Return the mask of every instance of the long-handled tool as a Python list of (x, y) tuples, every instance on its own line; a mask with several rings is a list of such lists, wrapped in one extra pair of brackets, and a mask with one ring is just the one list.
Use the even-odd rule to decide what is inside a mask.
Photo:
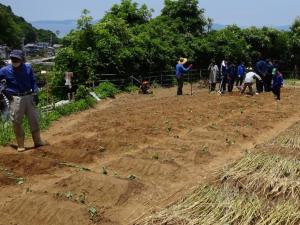
[(192, 97), (193, 93), (193, 85), (192, 80), (189, 72), (188, 74), (188, 79), (190, 83), (190, 94)]
[(224, 79), (222, 78), (220, 83), (219, 88), (218, 94), (221, 95), (223, 94), (223, 85)]
[(136, 78), (132, 76), (131, 77), (131, 78), (140, 84), (142, 84), (142, 82)]
[(6, 80), (1, 80), (0, 85), (0, 91), (1, 109), (0, 107), (1, 118), (4, 123), (8, 121), (9, 117), (9, 110), (10, 104), (8, 99), (4, 93), (4, 91), (6, 88)]

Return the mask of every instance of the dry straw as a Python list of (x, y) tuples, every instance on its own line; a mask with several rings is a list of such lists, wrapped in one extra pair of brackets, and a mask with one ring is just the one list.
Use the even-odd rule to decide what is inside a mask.
[(275, 198), (282, 197), (288, 199), (293, 199), (300, 200), (300, 161), (295, 159), (281, 158), (283, 157), (263, 154), (247, 154), (244, 158), (222, 171), (221, 181), (227, 185), (235, 186), (240, 189), (246, 190), (248, 192), (254, 192), (257, 194), (261, 194), (269, 198)]
[(268, 202), (263, 202), (255, 196), (248, 196), (244, 194), (240, 194), (229, 192), (228, 189), (219, 189), (207, 186), (201, 186), (188, 196), (177, 203), (157, 213), (146, 218), (135, 224), (136, 225), (300, 225), (300, 208), (298, 203), (282, 202), (272, 208)]
[(255, 224), (255, 222), (259, 216), (262, 208), (261, 202), (255, 197), (247, 197), (231, 193), (227, 190), (221, 190), (206, 186), (201, 186), (188, 196), (172, 206), (137, 223), (139, 225), (216, 225), (223, 225), (227, 224), (242, 225)]
[(298, 122), (287, 130), (274, 139), (271, 140), (268, 144), (272, 145), (277, 146), (295, 149), (300, 149), (300, 122)]

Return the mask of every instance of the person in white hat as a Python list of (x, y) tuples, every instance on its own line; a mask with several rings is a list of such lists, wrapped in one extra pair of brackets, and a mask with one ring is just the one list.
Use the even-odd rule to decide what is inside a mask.
[(188, 72), (192, 68), (192, 64), (190, 64), (186, 69), (184, 66), (187, 62), (188, 61), (187, 58), (182, 58), (182, 56), (179, 60), (177, 65), (176, 66), (176, 77), (178, 85), (177, 94), (177, 95), (181, 95), (184, 93), (182, 92), (184, 81), (184, 74)]

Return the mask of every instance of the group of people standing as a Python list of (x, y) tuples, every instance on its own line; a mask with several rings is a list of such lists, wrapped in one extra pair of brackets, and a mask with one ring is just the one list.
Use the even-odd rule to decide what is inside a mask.
[(232, 92), (233, 90), (235, 82), (237, 87), (238, 87), (242, 85), (245, 78), (246, 73), (246, 69), (243, 62), (242, 62), (237, 66), (233, 63), (228, 62), (225, 60), (223, 60), (220, 66), (220, 70), (219, 68), (214, 59), (213, 61), (212, 59), (211, 63), (208, 68), (209, 72), (210, 72), (209, 77), (209, 84), (210, 84), (209, 88), (211, 92), (215, 91), (216, 89), (216, 85), (219, 81), (220, 83), (220, 91), (223, 93), (227, 92), (225, 91)]
[[(211, 62), (208, 68), (209, 72), (209, 91), (212, 92), (216, 91), (216, 87), (219, 82), (219, 93), (223, 94), (227, 91), (230, 94), (233, 90), (234, 86), (236, 86), (242, 94), (249, 88), (249, 94), (252, 95), (254, 94), (253, 89), (254, 79), (256, 79), (256, 94), (264, 92), (273, 92), (276, 100), (280, 100), (280, 90), (283, 85), (283, 75), (279, 72), (278, 65), (273, 64), (272, 60), (264, 60), (260, 59), (255, 65), (255, 69), (249, 68), (246, 69), (244, 62), (241, 62), (237, 67), (235, 63), (223, 60), (219, 68), (215, 60), (211, 60)], [(187, 58), (180, 58), (176, 66), (176, 77), (178, 84), (177, 95), (182, 95), (182, 91), (184, 80), (184, 74), (190, 71), (193, 65), (185, 66), (187, 63)]]
[(250, 93), (248, 94), (254, 94), (252, 86), (254, 82), (254, 79), (256, 79), (256, 93), (258, 94), (264, 92), (273, 92), (277, 100), (280, 100), (280, 89), (283, 84), (283, 78), (282, 74), (278, 71), (278, 65), (274, 65), (271, 60), (259, 60), (255, 65), (254, 70), (251, 68), (246, 69), (244, 63), (242, 62), (237, 66), (233, 63), (223, 60), (220, 66), (220, 70), (214, 59), (208, 67), (209, 73), (209, 91), (211, 92), (216, 91), (216, 84), (220, 81), (220, 88), (219, 92), (222, 93), (228, 92), (229, 93), (233, 91), (234, 85), (239, 89), (242, 94), (243, 94), (248, 86)]

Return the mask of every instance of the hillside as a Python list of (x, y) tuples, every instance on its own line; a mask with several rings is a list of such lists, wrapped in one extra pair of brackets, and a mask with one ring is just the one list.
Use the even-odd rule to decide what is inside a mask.
[(20, 17), (14, 14), (10, 6), (6, 6), (0, 3), (0, 31), (1, 29), (0, 38), (0, 46), (5, 44), (11, 47), (20, 47), (24, 40), (24, 44), (38, 41), (43, 42), (49, 42), (52, 37), (54, 43), (58, 41), (56, 34), (49, 30), (42, 29), (38, 29), (33, 26), (22, 17)]

